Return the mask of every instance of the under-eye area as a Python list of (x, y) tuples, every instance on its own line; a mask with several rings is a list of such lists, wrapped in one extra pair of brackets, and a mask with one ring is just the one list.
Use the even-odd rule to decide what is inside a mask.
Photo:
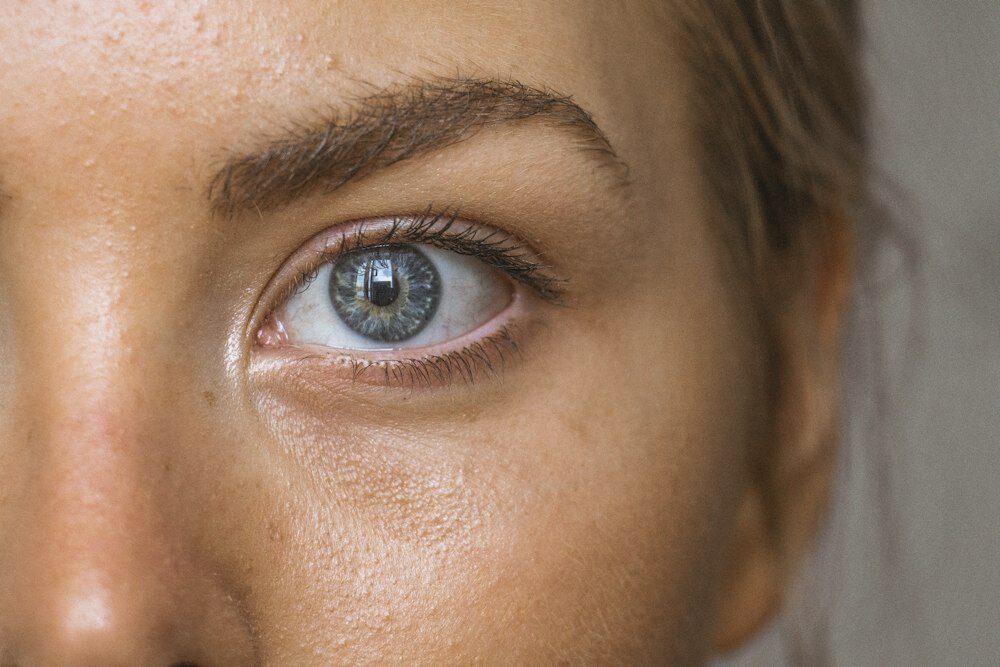
[(484, 377), (495, 378), (519, 354), (521, 341), (547, 305), (562, 304), (566, 283), (536, 252), (510, 233), (448, 213), (426, 213), (341, 225), (308, 241), (277, 273), (261, 302), (264, 307), (253, 334), (258, 353), (277, 363), (313, 364), (336, 376), (383, 386), (443, 386), (457, 381), (468, 385)]

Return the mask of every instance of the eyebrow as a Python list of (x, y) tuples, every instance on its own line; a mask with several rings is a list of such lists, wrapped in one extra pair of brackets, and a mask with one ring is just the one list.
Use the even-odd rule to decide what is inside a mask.
[(530, 119), (546, 122), (575, 138), (582, 151), (603, 165), (615, 165), (625, 183), (628, 170), (590, 114), (569, 97), (511, 80), (453, 78), (415, 81), (364, 96), (344, 110), (331, 112), (316, 125), (298, 126), (254, 152), (232, 156), (211, 180), (208, 195), (212, 213), (233, 216), (244, 211), (273, 209), (309, 195), (332, 192), (353, 179), (420, 154), (460, 142), (486, 127)]

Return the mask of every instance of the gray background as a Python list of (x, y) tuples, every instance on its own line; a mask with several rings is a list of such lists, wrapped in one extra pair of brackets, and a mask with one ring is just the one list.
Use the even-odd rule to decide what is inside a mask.
[[(871, 422), (855, 416), (846, 427), (853, 445), (837, 522), (841, 543), (833, 586), (836, 602), (828, 625), (837, 665), (1000, 665), (1000, 350), (1000, 0), (869, 0), (866, 11), (869, 36), (868, 68), (874, 96), (874, 157), (905, 198), (895, 209), (901, 225), (913, 238), (922, 278), (905, 277), (891, 259), (876, 272), (881, 289), (877, 305), (891, 376), (886, 379), (892, 401), (881, 449), (873, 446)], [(786, 664), (777, 627), (732, 661), (740, 665)], [(876, 489), (888, 470), (893, 485), (888, 516)], [(881, 558), (887, 532), (897, 546), (895, 564), (885, 565)], [(860, 398), (871, 377), (847, 387)]]

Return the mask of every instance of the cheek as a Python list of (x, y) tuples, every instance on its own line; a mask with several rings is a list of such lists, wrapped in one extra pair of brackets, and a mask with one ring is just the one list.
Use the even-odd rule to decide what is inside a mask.
[[(305, 389), (262, 391), (258, 408), (270, 425), (251, 437), (268, 444), (270, 461), (259, 470), (266, 482), (245, 499), (261, 508), (249, 576), (250, 604), (275, 656), (295, 648), (282, 646), (281, 637), (304, 638), (331, 660), (353, 662), (386, 659), (471, 661), (483, 654), (516, 661), (571, 658), (584, 661), (627, 655), (679, 659), (699, 655), (709, 633), (714, 599), (756, 411), (752, 350), (729, 332), (740, 331), (722, 306), (727, 301), (708, 279), (699, 290), (631, 299), (628, 309), (563, 326), (545, 342), (524, 382), (513, 377), (492, 406), (460, 412), (389, 411)], [(547, 354), (548, 345), (556, 345), (563, 354)]]
[[(536, 645), (557, 646), (581, 661), (645, 655), (656, 661), (701, 657), (708, 639), (716, 594), (742, 481), (742, 471), (754, 428), (754, 383), (738, 347), (714, 318), (668, 327), (659, 322), (643, 331), (638, 313), (624, 313), (630, 330), (589, 331), (589, 345), (575, 345), (582, 362), (556, 375), (561, 391), (533, 398), (534, 418), (521, 426), (523, 437), (542, 450), (523, 467), (527, 500), (522, 522), (510, 533), (515, 538), (502, 587), (520, 601), (524, 626), (519, 636), (534, 637)], [(517, 432), (505, 424), (503, 433)]]
[(473, 658), (483, 645), (470, 629), (475, 614), (490, 613), (492, 606), (481, 597), (495, 576), (509, 537), (510, 517), (518, 516), (518, 490), (497, 469), (488, 453), (498, 451), (498, 443), (474, 424), (462, 429), (421, 428), (415, 419), (400, 427), (380, 411), (356, 405), (343, 396), (339, 406), (318, 409), (313, 398), (290, 394), (284, 385), (261, 397), (259, 407), (268, 418), (268, 433), (259, 439), (274, 446), (267, 451), (272, 460), (259, 468), (266, 480), (247, 501), (261, 508), (258, 532), (267, 533), (263, 545), (246, 552), (254, 561), (247, 584), (249, 599), (269, 661), (288, 664), (300, 661), (303, 646), (330, 663), (422, 662)]

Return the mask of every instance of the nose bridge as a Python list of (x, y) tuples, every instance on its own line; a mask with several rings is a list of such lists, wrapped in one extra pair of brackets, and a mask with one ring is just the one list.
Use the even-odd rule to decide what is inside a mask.
[(128, 324), (117, 312), (107, 286), (93, 282), (88, 296), (61, 293), (56, 282), (47, 301), (37, 305), (37, 334), (24, 345), (20, 386), (26, 442), (22, 445), (26, 462), (25, 507), (31, 523), (25, 526), (25, 544), (30, 546), (36, 562), (46, 564), (54, 579), (67, 578), (64, 585), (95, 589), (89, 608), (96, 609), (101, 579), (124, 581), (128, 563), (146, 560), (166, 546), (161, 512), (157, 512), (160, 462), (169, 461), (171, 434), (152, 431), (144, 402), (153, 389), (150, 374), (128, 341)]
[[(46, 391), (51, 399), (38, 402), (26, 448), (28, 464), (25, 473), (29, 476), (27, 509), (32, 518), (31, 532), (45, 536), (33, 546), (43, 556), (63, 560), (72, 553), (77, 571), (99, 566), (111, 571), (142, 545), (152, 546), (148, 534), (159, 519), (155, 501), (157, 481), (148, 460), (151, 448), (148, 437), (139, 430), (139, 418), (117, 397), (124, 392), (111, 390), (116, 378), (112, 376), (76, 389), (53, 386)], [(56, 544), (66, 552), (52, 553)], [(59, 563), (50, 563), (53, 572)]]

